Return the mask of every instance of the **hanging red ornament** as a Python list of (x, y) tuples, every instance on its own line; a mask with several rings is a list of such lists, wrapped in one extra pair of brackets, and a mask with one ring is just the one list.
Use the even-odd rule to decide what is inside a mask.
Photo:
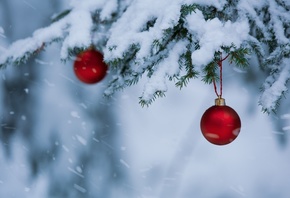
[(99, 52), (92, 48), (89, 48), (89, 49), (78, 54), (74, 63), (74, 71), (78, 79), (83, 82), (89, 84), (93, 84), (98, 82), (102, 80), (106, 75), (108, 68), (108, 67), (103, 61), (103, 55)]
[(200, 125), (203, 136), (210, 142), (213, 144), (218, 145), (225, 145), (231, 143), (239, 135), (241, 127), (241, 121), (238, 114), (237, 114), (235, 110), (225, 104), (225, 100), (222, 98), (217, 98), (216, 100), (216, 104), (206, 110), (201, 119)]
[(218, 97), (215, 101), (215, 105), (207, 109), (201, 118), (200, 127), (203, 135), (207, 140), (213, 144), (218, 145), (225, 145), (230, 143), (236, 139), (240, 132), (241, 126), (241, 121), (238, 115), (235, 110), (225, 104), (225, 99), (222, 98), (222, 62), (227, 59), (228, 55), (224, 58), (222, 58), (222, 53), (220, 53), (220, 59), (217, 63), (219, 67), (220, 71), (220, 94), (218, 94), (216, 83), (213, 76), (213, 83), (215, 92)]

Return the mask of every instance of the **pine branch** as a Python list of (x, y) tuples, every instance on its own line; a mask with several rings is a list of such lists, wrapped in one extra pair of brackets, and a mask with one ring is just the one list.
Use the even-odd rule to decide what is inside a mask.
[[(5, 65), (12, 64), (17, 65), (21, 63), (25, 63), (29, 58), (39, 52), (43, 47), (55, 42), (63, 41), (63, 44), (61, 52), (61, 57), (64, 61), (68, 59), (69, 55), (74, 55), (78, 52), (91, 46), (90, 39), (87, 39), (88, 36), (87, 31), (91, 31), (84, 27), (85, 30), (76, 30), (79, 28), (83, 28), (78, 26), (75, 22), (75, 17), (81, 16), (84, 18), (88, 16), (87, 13), (79, 11), (77, 12), (71, 11), (61, 19), (53, 23), (48, 27), (37, 30), (33, 33), (33, 36), (25, 39), (19, 40), (13, 43), (0, 57), (0, 67), (3, 67)], [(75, 39), (78, 38), (78, 40)]]
[(250, 38), (248, 42), (247, 41), (248, 47), (251, 51), (257, 55), (258, 60), (260, 64), (260, 67), (263, 67), (264, 65), (264, 58), (266, 55), (266, 53), (263, 47), (262, 48), (262, 43), (260, 43), (257, 39), (252, 36), (250, 36)]
[(151, 105), (156, 99), (160, 97), (164, 97), (166, 96), (164, 91), (160, 91), (161, 90), (154, 92), (154, 94), (149, 98), (151, 99), (144, 99), (143, 97), (139, 97), (140, 101), (139, 99), (139, 104), (143, 107), (147, 106), (147, 107)]
[(175, 85), (181, 89), (186, 86), (192, 78), (197, 78), (199, 74), (198, 72), (194, 70), (194, 67), (191, 58), (191, 51), (189, 50), (184, 54), (182, 55), (179, 62), (180, 65), (180, 69), (181, 71), (184, 67), (185, 69), (186, 74), (180, 77), (176, 76), (177, 81), (178, 80)]
[(71, 9), (66, 9), (68, 10), (65, 10), (58, 14), (54, 16), (52, 16), (52, 20), (51, 18), (52, 23), (56, 22), (68, 15), (71, 11)]
[(230, 63), (235, 63), (236, 66), (243, 68), (248, 67), (249, 63), (248, 62), (247, 56), (250, 55), (250, 52), (248, 48), (240, 48), (238, 49), (237, 49), (231, 52), (229, 58)]
[[(100, 5), (96, 2), (81, 2), (82, 5), (78, 4), (76, 5), (76, 9), (74, 8), (64, 11), (58, 15), (52, 18), (52, 24), (47, 27), (36, 30), (31, 37), (14, 42), (4, 53), (0, 55), (0, 68), (11, 64), (13, 65), (17, 65), (21, 63), (25, 63), (31, 57), (39, 52), (43, 45), (47, 46), (55, 42), (62, 42), (61, 57), (62, 60), (65, 61), (92, 45), (92, 38), (91, 31), (93, 28), (93, 22), (92, 18), (94, 14), (89, 11), (95, 7), (96, 11), (101, 9)], [(110, 12), (106, 13), (110, 15)]]
[(184, 87), (186, 87), (192, 78), (197, 78), (198, 73), (196, 72), (188, 72), (187, 74), (177, 78), (178, 80), (179, 81), (174, 84), (181, 89)]
[[(167, 90), (166, 86), (168, 81), (176, 80), (176, 86), (181, 89), (187, 85), (191, 79), (200, 76), (205, 83), (211, 83), (218, 78), (217, 71), (220, 52), (229, 55), (229, 62), (243, 68), (248, 66), (248, 58), (252, 51), (256, 54), (262, 69), (269, 69), (270, 73), (264, 85), (262, 101), (263, 109), (274, 109), (274, 105), (267, 104), (264, 99), (265, 92), (269, 96), (268, 90), (272, 90), (277, 86), (281, 88), (272, 101), (278, 101), (285, 91), (281, 85), (282, 80), (284, 87), (288, 78), (284, 76), (286, 73), (285, 60), (290, 57), (289, 30), (289, 5), (284, 1), (266, 1), (262, 4), (249, 1), (243, 2), (235, 0), (229, 0), (225, 2), (204, 2), (200, 4), (183, 4), (178, 0), (169, 4), (164, 1), (157, 3), (154, 8), (160, 12), (152, 12), (152, 5), (144, 4), (138, 1), (108, 1), (102, 5), (96, 1), (84, 1), (72, 4), (72, 8), (64, 11), (52, 18), (52, 25), (34, 32), (32, 37), (18, 41), (11, 45), (6, 52), (0, 55), (0, 68), (10, 64), (19, 64), (26, 61), (52, 42), (58, 42), (62, 43), (60, 58), (65, 61), (92, 45), (104, 53), (105, 61), (116, 74), (111, 81), (105, 94), (110, 95), (119, 90), (138, 83), (141, 76), (148, 77), (148, 82), (145, 86), (143, 94), (140, 98), (140, 105), (150, 105), (158, 96), (163, 97)], [(141, 15), (135, 15), (139, 10), (143, 10)]]
[(289, 58), (290, 56), (290, 44), (285, 44), (287, 45), (282, 45), (276, 48), (265, 60), (264, 65), (270, 67), (271, 67), (271, 65), (279, 64), (284, 58)]
[(65, 21), (59, 21), (46, 28), (40, 29), (34, 32), (32, 37), (16, 41), (11, 45), (10, 45), (8, 49), (1, 54), (0, 59), (0, 68), (11, 64), (14, 65), (18, 65), (22, 63), (24, 63), (31, 57), (39, 53), (40, 50), (44, 49), (44, 46), (46, 46), (53, 42), (61, 41), (64, 37), (64, 32), (62, 31), (66, 26), (66, 25)]
[(261, 105), (263, 111), (268, 113), (272, 112), (276, 112), (275, 111), (279, 105), (279, 103), (284, 96), (287, 91), (288, 91), (287, 84), (289, 82), (290, 78), (290, 59), (288, 58), (283, 60), (280, 64), (272, 68), (272, 71), (270, 76), (268, 77), (263, 85), (262, 90), (262, 94), (259, 101), (259, 105)]
[(190, 15), (193, 11), (194, 13), (196, 8), (197, 10), (198, 5), (196, 4), (192, 4), (188, 5), (182, 5), (181, 7), (181, 11), (180, 9), (182, 16), (182, 18), (184, 18), (188, 15)]

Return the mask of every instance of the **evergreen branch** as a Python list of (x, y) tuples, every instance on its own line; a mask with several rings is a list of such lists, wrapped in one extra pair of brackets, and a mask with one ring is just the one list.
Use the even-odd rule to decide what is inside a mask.
[(249, 65), (248, 61), (249, 60), (245, 57), (250, 54), (250, 52), (248, 48), (240, 48), (236, 50), (231, 52), (229, 57), (230, 63), (234, 62), (236, 66), (243, 68), (247, 67)]
[(52, 20), (52, 23), (56, 22), (68, 15), (71, 11), (71, 9), (66, 9), (68, 10), (65, 10), (62, 12), (52, 17), (51, 22)]
[(33, 33), (33, 36), (28, 38), (19, 40), (11, 44), (9, 48), (0, 55), (0, 68), (5, 66), (9, 64), (16, 65), (20, 65), (18, 64), (24, 63), (31, 57), (37, 54), (46, 46), (54, 42), (56, 42), (64, 39), (65, 33), (64, 29), (67, 27), (66, 22), (67, 21), (62, 20), (57, 22), (56, 22), (45, 28), (37, 30)]
[[(75, 56), (84, 51), (88, 49), (88, 46), (76, 46), (72, 48), (68, 48), (67, 51), (68, 49), (68, 53), (69, 57), (71, 57)], [(63, 59), (61, 60), (65, 62), (67, 59)]]
[(266, 66), (271, 67), (271, 65), (279, 64), (284, 58), (289, 58), (290, 56), (290, 44), (284, 44), (286, 45), (282, 45), (278, 47), (266, 58), (264, 63)]
[(206, 65), (203, 69), (204, 76), (202, 77), (202, 81), (203, 81), (208, 84), (214, 83), (213, 82), (214, 80), (218, 80), (219, 79), (219, 75), (217, 74), (218, 64), (219, 61), (223, 61), (229, 57), (229, 61), (230, 63), (234, 63), (239, 67), (240, 67), (244, 68), (248, 66), (248, 61), (246, 57), (246, 56), (250, 54), (250, 52), (248, 48), (244, 48), (242, 47), (238, 49), (233, 45), (229, 46), (223, 46), (221, 47), (224, 52), (229, 54), (221, 60), (220, 59), (220, 52), (215, 52), (214, 59), (210, 63)]
[(272, 73), (265, 81), (262, 88), (262, 94), (259, 100), (259, 105), (261, 105), (263, 111), (269, 113), (275, 111), (279, 104), (279, 101), (283, 98), (284, 94), (288, 91), (287, 84), (289, 82), (290, 78), (290, 67), (289, 62), (290, 64), (290, 59), (288, 58), (289, 59), (285, 59), (278, 65), (276, 65), (272, 71)]
[(136, 45), (131, 45), (131, 50), (127, 51), (123, 56), (123, 58), (116, 58), (111, 60), (107, 62), (111, 69), (117, 71), (118, 75), (117, 74), (118, 77), (111, 81), (109, 84), (105, 96), (109, 96), (118, 91), (123, 89), (128, 86), (131, 86), (138, 83), (142, 75), (146, 70), (147, 67), (142, 69), (138, 72), (134, 71), (132, 67), (132, 65), (139, 64), (135, 62), (133, 62), (135, 56), (136, 58), (136, 54), (138, 51), (138, 46)]
[(207, 65), (204, 67), (203, 72), (205, 74), (202, 78), (202, 82), (203, 80), (206, 84), (210, 84), (213, 83), (214, 80), (219, 79), (219, 77), (217, 73), (216, 74), (217, 67), (218, 69), (217, 61), (213, 61), (211, 62)]
[[(209, 84), (213, 83), (214, 80), (218, 80), (219, 78), (219, 76), (216, 71), (218, 68), (219, 67), (218, 64), (220, 60), (220, 52), (218, 51), (219, 52), (215, 52), (214, 56), (213, 61), (212, 61), (203, 68), (204, 77), (203, 75), (202, 80), (204, 83)], [(222, 47), (225, 48), (227, 47)]]
[(125, 83), (123, 78), (119, 75), (115, 75), (117, 76), (114, 76), (114, 79), (110, 81), (105, 91), (104, 92), (104, 96), (106, 97), (110, 97), (117, 91), (123, 90), (125, 86), (124, 83)]
[[(190, 13), (195, 9), (194, 5), (189, 6), (183, 6), (181, 9), (181, 14), (182, 13), (178, 22), (175, 26), (162, 30), (162, 37), (159, 39), (154, 39), (152, 43), (152, 50), (151, 57), (147, 57), (143, 59), (143, 65), (140, 67), (139, 63), (135, 61), (136, 56), (132, 56), (127, 53), (128, 51), (132, 51), (132, 49), (126, 49), (126, 52), (123, 57), (118, 59), (119, 60), (113, 59), (108, 61), (109, 64), (118, 65), (118, 69), (125, 68), (120, 74), (124, 80), (122, 87), (129, 86), (138, 82), (138, 81), (144, 72), (147, 71), (147, 75), (150, 79), (156, 71), (156, 67), (161, 62), (168, 57), (169, 52), (168, 47), (173, 41), (177, 42), (182, 39), (187, 38), (189, 41), (191, 38), (188, 33), (188, 30), (184, 27), (184, 23), (183, 16)], [(187, 61), (183, 61), (186, 64), (185, 68), (188, 68), (186, 78), (188, 79), (197, 76), (196, 72), (193, 71), (191, 63), (190, 50), (187, 54)], [(157, 96), (163, 96), (164, 91), (159, 90), (153, 95), (153, 99), (145, 99), (141, 97), (140, 103), (149, 105), (154, 101)], [(145, 27), (139, 31), (150, 31), (155, 28), (155, 23), (157, 19), (147, 22)], [(167, 75), (167, 79), (171, 80), (179, 75), (172, 75), (174, 76)], [(109, 51), (113, 52), (116, 48), (109, 47)], [(140, 68), (136, 73), (134, 70), (135, 67)], [(139, 52), (140, 48), (134, 50), (135, 53)], [(139, 45), (137, 40), (137, 42), (132, 45)], [(126, 67), (122, 66), (126, 63)], [(135, 73), (135, 75), (131, 75)], [(186, 82), (186, 80), (182, 82)]]
[(187, 75), (181, 76), (179, 79), (178, 77), (178, 82), (175, 83), (175, 85), (181, 89), (184, 87), (186, 87), (190, 80), (190, 79), (195, 78), (197, 77), (198, 73), (196, 72), (190, 72), (186, 74)]
[(193, 12), (195, 12), (195, 8), (196, 10), (198, 6), (196, 5), (198, 4), (191, 4), (189, 5), (182, 5), (181, 8), (181, 12), (182, 18), (184, 18), (188, 15), (189, 15)]
[[(135, 10), (139, 5), (135, 3), (124, 4), (122, 8), (118, 8), (102, 12), (102, 6), (94, 3), (90, 4), (82, 3), (82, 8), (66, 10), (52, 18), (52, 24), (48, 27), (35, 32), (32, 37), (13, 45), (0, 56), (0, 67), (10, 64), (19, 64), (26, 61), (39, 52), (43, 45), (47, 46), (50, 42), (62, 41), (61, 59), (66, 60), (84, 50), (94, 42), (94, 46), (100, 46), (100, 50), (106, 47), (105, 56), (111, 69), (117, 71), (117, 74), (109, 84), (108, 89), (110, 93), (138, 83), (140, 78), (146, 73), (150, 81), (146, 97), (140, 97), (140, 102), (142, 106), (151, 104), (158, 97), (164, 97), (166, 90), (166, 80), (177, 80), (175, 85), (181, 89), (187, 85), (191, 79), (199, 75), (192, 62), (193, 59), (198, 66), (202, 67), (202, 80), (206, 83), (212, 83), (220, 77), (216, 73), (220, 59), (218, 50), (229, 55), (229, 62), (243, 68), (248, 66), (248, 56), (252, 50), (257, 56), (261, 65), (270, 69), (270, 76), (266, 80), (264, 87), (263, 94), (269, 90), (273, 90), (283, 73), (280, 67), (281, 63), (290, 56), (289, 31), (289, 19), (288, 8), (285, 2), (279, 1), (264, 4), (259, 7), (247, 6), (237, 8), (239, 1), (235, 0), (229, 0), (224, 3), (217, 2), (216, 5), (205, 2), (201, 4), (188, 4), (182, 5), (178, 3), (168, 9), (177, 12), (169, 16), (163, 13), (154, 14), (145, 12), (141, 17), (135, 15)], [(218, 36), (216, 40), (211, 43), (210, 38), (214, 30), (215, 24), (219, 35), (227, 35), (223, 38)], [(184, 41), (178, 48), (178, 53), (169, 58), (172, 49), (179, 41)], [(241, 30), (247, 30), (250, 23), (250, 35), (240, 34)], [(177, 67), (170, 68), (170, 62), (178, 62)], [(210, 56), (200, 57), (204, 52), (210, 52)], [(285, 91), (281, 90), (275, 97), (282, 96)], [(87, 5), (94, 5), (95, 9), (88, 9)], [(277, 7), (282, 13), (271, 11)], [(234, 32), (230, 34), (223, 34), (231, 30), (235, 28)], [(236, 36), (232, 39), (227, 39), (228, 35)], [(270, 109), (269, 105), (263, 105), (263, 108)], [(87, 23), (80, 23), (80, 17)], [(209, 26), (201, 31), (204, 24)], [(92, 34), (97, 37), (92, 42)], [(120, 31), (125, 34), (120, 38)], [(247, 38), (247, 46), (243, 43)], [(283, 82), (289, 81), (283, 78)], [(118, 1), (118, 5), (123, 1)], [(136, 16), (136, 20), (131, 17)], [(198, 29), (194, 26), (198, 24)], [(199, 50), (199, 54), (194, 52)]]
[(195, 78), (197, 77), (199, 73), (196, 71), (194, 69), (192, 62), (191, 55), (191, 51), (189, 50), (184, 54), (180, 57), (179, 65), (180, 63), (180, 69), (182, 69), (184, 67), (186, 71), (186, 74), (180, 77), (176, 77), (178, 80), (175, 85), (181, 89), (187, 85), (189, 83), (190, 79)]
[(181, 60), (180, 56), (184, 56), (186, 55), (188, 50), (185, 46), (187, 46), (189, 42), (186, 40), (182, 40), (175, 42), (176, 41), (171, 41), (171, 43), (167, 46), (167, 50), (165, 50), (168, 54), (167, 53), (165, 57), (163, 56), (159, 63), (158, 63), (154, 69), (154, 74), (149, 76), (149, 78), (150, 78), (146, 84), (142, 95), (140, 98), (141, 102), (140, 104), (144, 104), (148, 105), (152, 103), (155, 99), (157, 97), (162, 97), (164, 96), (166, 91), (167, 91), (167, 80), (172, 80), (178, 76), (180, 72)]
[(139, 99), (139, 104), (143, 107), (147, 106), (147, 107), (151, 105), (157, 98), (161, 97), (165, 97), (165, 91), (164, 91), (159, 90), (155, 92), (150, 99), (144, 99), (143, 97), (139, 97), (140, 101)]
[(264, 66), (264, 59), (266, 55), (266, 53), (263, 47), (262, 48), (262, 43), (260, 43), (257, 39), (252, 36), (251, 36), (248, 42), (247, 41), (248, 47), (249, 49), (256, 54), (261, 67)]
[(38, 41), (38, 34), (33, 37), (28, 38), (16, 41), (5, 51), (0, 56), (0, 68), (3, 68), (9, 65), (19, 65), (27, 62), (31, 57), (35, 56), (45, 49), (46, 46), (54, 42), (62, 40), (62, 37), (48, 38), (50, 39), (43, 39), (43, 43)]

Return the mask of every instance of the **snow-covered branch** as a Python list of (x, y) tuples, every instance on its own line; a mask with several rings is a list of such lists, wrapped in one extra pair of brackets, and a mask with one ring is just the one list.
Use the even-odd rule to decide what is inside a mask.
[[(61, 41), (62, 44), (60, 58), (65, 60), (72, 57), (77, 53), (93, 45), (104, 53), (104, 59), (115, 72), (106, 92), (109, 96), (116, 91), (136, 83), (145, 73), (149, 77), (148, 82), (144, 89), (141, 101), (149, 103), (157, 96), (163, 96), (167, 89), (167, 80), (176, 80), (179, 87), (183, 87), (191, 79), (200, 76), (204, 77), (205, 82), (212, 82), (215, 67), (208, 66), (216, 60), (215, 56), (218, 52), (235, 53), (230, 57), (235, 57), (236, 63), (243, 67), (247, 66), (246, 56), (251, 49), (257, 56), (261, 65), (269, 69), (274, 77), (267, 78), (265, 85), (270, 82), (271, 86), (264, 86), (263, 98), (269, 88), (273, 89), (277, 79), (288, 79), (287, 68), (283, 61), (290, 56), (289, 48), (290, 26), (289, 1), (283, 0), (274, 1), (270, 0), (257, 1), (243, 0), (238, 1), (194, 0), (177, 0), (173, 1), (163, 0), (89, 0), (83, 1), (71, 0), (69, 13), (47, 27), (35, 31), (32, 37), (14, 42), (0, 57), (0, 66), (2, 67), (8, 64), (22, 62), (40, 50), (43, 46), (55, 41)], [(265, 110), (271, 107), (265, 102), (261, 102)], [(275, 71), (271, 68), (275, 67)]]
[(17, 64), (28, 61), (26, 60), (38, 52), (46, 46), (52, 42), (57, 42), (62, 41), (62, 47), (61, 51), (60, 58), (65, 60), (69, 58), (73, 54), (75, 50), (88, 48), (92, 43), (92, 32), (94, 24), (93, 21), (93, 14), (99, 10), (102, 10), (101, 15), (102, 19), (109, 19), (116, 10), (117, 4), (117, 0), (102, 0), (97, 1), (89, 0), (80, 2), (78, 1), (72, 0), (70, 12), (62, 18), (56, 21), (47, 27), (36, 30), (31, 37), (24, 39), (19, 40), (11, 44), (0, 56), (0, 68), (9, 64)]
[(279, 103), (278, 103), (288, 89), (286, 85), (290, 78), (290, 59), (289, 58), (285, 59), (284, 59), (280, 65), (276, 65), (276, 71), (272, 75), (267, 78), (263, 86), (263, 90), (264, 90), (260, 98), (259, 102), (262, 107), (264, 111), (270, 113), (271, 111), (275, 111)]
[(12, 45), (8, 46), (10, 47), (1, 53), (0, 58), (0, 67), (7, 66), (5, 65), (12, 64), (18, 64), (22, 62), (24, 62), (34, 54), (36, 54), (40, 49), (44, 47), (45, 44), (55, 41), (63, 39), (65, 32), (64, 30), (68, 27), (65, 20), (61, 20), (45, 28), (39, 29), (34, 32), (32, 37), (16, 41)]
[(146, 84), (142, 95), (140, 103), (144, 106), (150, 104), (158, 95), (162, 96), (167, 90), (166, 79), (168, 76), (172, 76), (179, 75), (180, 70), (179, 69), (179, 64), (180, 56), (185, 53), (186, 53), (187, 48), (185, 47), (188, 45), (188, 41), (184, 41), (180, 41), (171, 43), (168, 47), (169, 54), (167, 58), (163, 59), (155, 68), (154, 74), (151, 77)]

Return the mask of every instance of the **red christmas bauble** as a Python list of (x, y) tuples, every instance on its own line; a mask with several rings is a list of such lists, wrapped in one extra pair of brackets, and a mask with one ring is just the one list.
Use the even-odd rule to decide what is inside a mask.
[(213, 106), (206, 110), (201, 119), (200, 127), (203, 135), (207, 140), (213, 144), (218, 145), (225, 145), (230, 143), (236, 139), (240, 132), (241, 126), (241, 121), (236, 111), (230, 107), (225, 105), (224, 99), (220, 98), (216, 100), (216, 105)]
[(108, 67), (103, 61), (103, 55), (99, 52), (93, 49), (87, 49), (89, 50), (84, 51), (77, 55), (76, 59), (74, 63), (74, 71), (76, 75), (79, 80), (85, 83), (90, 84), (96, 83), (102, 80), (106, 75), (108, 68)]

